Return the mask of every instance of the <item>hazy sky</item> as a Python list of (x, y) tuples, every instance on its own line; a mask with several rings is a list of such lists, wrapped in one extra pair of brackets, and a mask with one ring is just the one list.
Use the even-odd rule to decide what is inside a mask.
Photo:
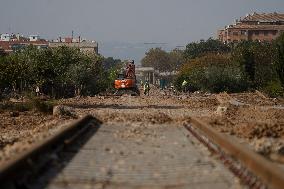
[(75, 36), (81, 35), (86, 38), (99, 41), (100, 43), (119, 42), (137, 43), (150, 42), (160, 42), (178, 45), (183, 45), (189, 42), (198, 40), (202, 38), (216, 37), (216, 31), (226, 25), (231, 23), (237, 18), (253, 12), (284, 12), (284, 0), (1, 0), (0, 9), (0, 33), (13, 32), (11, 33), (34, 34), (39, 34), (45, 38), (52, 39), (61, 36), (71, 35), (73, 29)]

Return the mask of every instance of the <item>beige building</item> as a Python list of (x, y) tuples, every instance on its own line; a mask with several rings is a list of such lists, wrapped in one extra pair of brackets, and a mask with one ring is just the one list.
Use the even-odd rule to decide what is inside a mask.
[(62, 41), (60, 42), (50, 42), (49, 45), (50, 48), (54, 48), (56, 47), (63, 46), (79, 48), (81, 52), (88, 53), (93, 53), (98, 54), (98, 43), (93, 41), (89, 41), (75, 42), (70, 41), (66, 42), (62, 42)]
[(218, 31), (218, 39), (224, 43), (238, 42), (251, 40), (252, 41), (266, 42), (270, 42), (278, 37), (284, 30), (284, 14), (278, 13), (252, 13), (254, 14), (249, 14), (244, 17), (237, 20), (235, 24), (229, 25), (223, 29)]

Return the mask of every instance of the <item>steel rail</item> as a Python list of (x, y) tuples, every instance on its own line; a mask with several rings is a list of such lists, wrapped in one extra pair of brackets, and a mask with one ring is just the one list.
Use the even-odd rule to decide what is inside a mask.
[[(241, 144), (234, 139), (224, 135), (214, 130), (210, 126), (199, 119), (195, 118), (191, 118), (190, 123), (199, 130), (212, 142), (217, 145), (223, 150), (235, 159), (240, 161), (244, 166), (246, 168), (254, 174), (264, 182), (268, 187), (280, 189), (284, 188), (284, 171), (277, 166), (260, 155), (251, 150), (246, 146)], [(190, 130), (190, 124), (184, 124), (186, 129)]]
[(36, 161), (39, 157), (44, 158), (41, 156), (51, 155), (47, 153), (49, 153), (58, 150), (76, 139), (84, 132), (93, 125), (99, 125), (101, 122), (92, 116), (88, 115), (69, 124), (65, 127), (55, 134), (48, 137), (38, 143), (34, 144), (32, 147), (0, 166), (0, 187), (8, 183), (13, 184), (22, 180), (26, 176), (27, 172), (33, 172), (34, 167), (38, 166)]

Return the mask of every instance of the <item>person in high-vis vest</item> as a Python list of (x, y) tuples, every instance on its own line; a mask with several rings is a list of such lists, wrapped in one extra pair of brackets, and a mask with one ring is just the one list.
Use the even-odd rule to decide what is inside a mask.
[(182, 82), (182, 88), (183, 92), (186, 92), (188, 82), (185, 80)]
[(147, 93), (149, 97), (150, 86), (148, 81), (146, 81), (144, 85), (144, 95), (147, 95)]

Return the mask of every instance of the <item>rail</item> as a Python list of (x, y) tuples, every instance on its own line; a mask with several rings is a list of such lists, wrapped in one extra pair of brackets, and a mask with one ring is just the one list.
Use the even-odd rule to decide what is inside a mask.
[(88, 115), (68, 125), (55, 134), (46, 138), (40, 142), (34, 145), (26, 151), (18, 155), (17, 157), (10, 160), (0, 166), (0, 187), (3, 186), (14, 184), (17, 182), (21, 182), (27, 176), (28, 172), (34, 172), (37, 166), (37, 161), (39, 157), (50, 155), (49, 152), (53, 152), (62, 148), (76, 139), (90, 127), (90, 126), (100, 124), (100, 121), (90, 115)]
[(191, 118), (190, 123), (184, 125), (187, 130), (192, 131), (191, 124), (196, 128), (202, 132), (209, 140), (218, 146), (227, 153), (235, 159), (239, 160), (245, 168), (246, 168), (254, 174), (259, 178), (260, 178), (263, 183), (272, 188), (282, 189), (284, 185), (284, 171), (277, 166), (260, 155), (254, 152), (247, 147), (241, 144), (232, 138), (230, 138), (216, 131), (211, 127), (207, 124), (196, 118)]

